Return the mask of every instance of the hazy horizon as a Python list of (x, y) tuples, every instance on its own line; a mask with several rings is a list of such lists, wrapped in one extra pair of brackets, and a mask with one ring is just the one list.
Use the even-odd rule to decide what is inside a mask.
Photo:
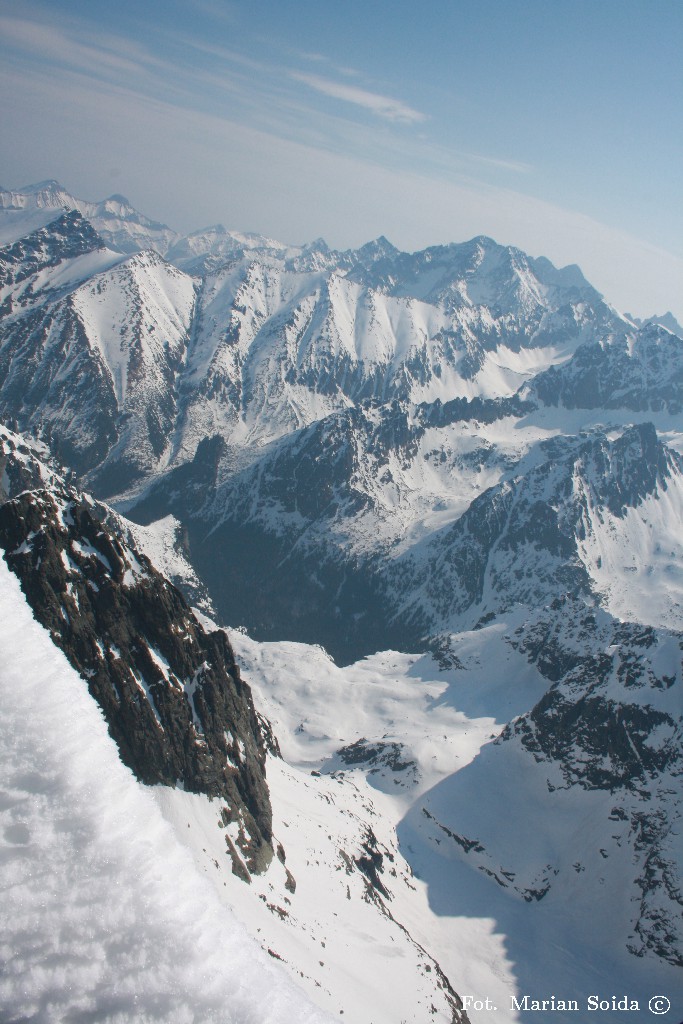
[(406, 3), (326, 5), (300, 0), (292, 5), (194, 0), (110, 5), (60, 0), (47, 6), (21, 1), (0, 6), (5, 122), (1, 183), (12, 188), (54, 177), (77, 196), (93, 200), (123, 192), (138, 210), (184, 233), (217, 223), (299, 245), (321, 236), (334, 248), (356, 247), (382, 234), (406, 251), (486, 235), (562, 265), (574, 263), (617, 308), (641, 317), (670, 311), (683, 319), (683, 216), (680, 203), (683, 7), (667, 0), (648, 6), (636, 0), (577, 1), (568, 12), (531, 0), (520, 10), (492, 1), (431, 4), (427, 14)]

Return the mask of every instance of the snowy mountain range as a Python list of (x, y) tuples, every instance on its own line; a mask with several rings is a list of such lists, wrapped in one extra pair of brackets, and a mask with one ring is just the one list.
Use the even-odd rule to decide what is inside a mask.
[[(101, 705), (124, 763), (149, 784), (180, 842), (261, 943), (323, 1009), (359, 1022), (490, 1020), (474, 1003), (490, 995), (505, 1021), (526, 1020), (509, 995), (564, 993), (585, 1003), (590, 994), (666, 992), (681, 1011), (680, 804), (683, 618), (683, 332), (669, 313), (640, 322), (613, 309), (575, 267), (560, 268), (484, 237), (408, 254), (381, 238), (356, 250), (333, 251), (321, 240), (300, 248), (214, 226), (183, 238), (136, 212), (122, 196), (87, 204), (52, 181), (0, 195), (0, 418), (3, 422), (0, 545), (33, 610)], [(571, 1011), (540, 1013), (533, 1020), (576, 1020)], [(161, 574), (169, 576), (199, 610), (194, 613)], [(231, 629), (229, 641), (205, 615)]]

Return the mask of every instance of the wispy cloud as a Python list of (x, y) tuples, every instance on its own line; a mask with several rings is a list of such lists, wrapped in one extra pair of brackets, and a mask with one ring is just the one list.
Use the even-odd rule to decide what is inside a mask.
[[(94, 80), (106, 81), (109, 88), (134, 85), (140, 93), (200, 109), (220, 111), (222, 96), (231, 95), (231, 116), (285, 138), (337, 153), (365, 154), (367, 159), (408, 167), (413, 163), (415, 135), (391, 131), (391, 125), (413, 125), (427, 120), (426, 115), (398, 100), (373, 90), (337, 80), (329, 74), (315, 74), (246, 55), (212, 40), (185, 38), (166, 31), (166, 38), (175, 45), (182, 44), (186, 60), (173, 61), (167, 53), (164, 59), (128, 37), (102, 32), (94, 34), (73, 18), (60, 26), (46, 18), (42, 24), (0, 13), (0, 35), (8, 45), (5, 56), (10, 66), (18, 67), (20, 52), (50, 71), (56, 88), (67, 66), (80, 75), (84, 90), (91, 90)], [(478, 166), (519, 174), (531, 170), (528, 165), (503, 157), (487, 156), (441, 145), (438, 139), (429, 139), (429, 145), (421, 148), (423, 166), (460, 177)], [(346, 112), (316, 109), (308, 89), (344, 101)], [(315, 62), (339, 75), (343, 71), (323, 55), (298, 51), (295, 56)], [(367, 110), (387, 124), (380, 134), (375, 126), (353, 116), (353, 107)], [(193, 52), (213, 59), (197, 61), (190, 56)], [(306, 86), (306, 93), (294, 85), (298, 82)]]
[(534, 169), (532, 165), (526, 162), (490, 157), (470, 152), (461, 154), (465, 159), (503, 170), (521, 174), (525, 174), (529, 173)]
[(320, 53), (304, 51), (292, 51), (296, 57), (300, 60), (311, 62), (320, 65), (326, 65), (327, 69), (332, 70), (340, 74), (350, 77), (357, 78), (361, 77), (360, 72), (352, 67), (333, 63), (328, 57)]
[(172, 36), (178, 41), (182, 41), (182, 45), (203, 54), (209, 55), (231, 64), (235, 64), (261, 74), (266, 73), (272, 70), (272, 65), (267, 62), (253, 59), (220, 45), (178, 36)]
[(319, 76), (300, 72), (289, 72), (290, 77), (307, 85), (311, 88), (321, 93), (361, 107), (370, 111), (376, 115), (390, 121), (406, 123), (417, 123), (426, 120), (426, 115), (410, 107), (398, 100)]
[(105, 33), (98, 34), (97, 38), (86, 32), (79, 33), (80, 38), (49, 23), (41, 24), (10, 16), (0, 15), (0, 29), (5, 46), (9, 45), (31, 57), (54, 62), (59, 65), (69, 65), (101, 75), (114, 75), (123, 77), (144, 72), (151, 68), (167, 72), (171, 67), (165, 62), (128, 39)]
[(234, 23), (236, 15), (234, 5), (223, 0), (190, 0), (190, 5), (202, 15), (220, 21)]
[(328, 58), (321, 53), (305, 51), (297, 51), (298, 56), (303, 60), (305, 60), (319, 64), (325, 64), (329, 63)]

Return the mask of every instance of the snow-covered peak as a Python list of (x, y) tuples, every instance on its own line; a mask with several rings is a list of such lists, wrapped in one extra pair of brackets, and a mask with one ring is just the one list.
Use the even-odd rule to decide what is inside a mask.
[(400, 252), (383, 239), (358, 251), (359, 265), (349, 271), (349, 276), (376, 290), (399, 297), (410, 297), (446, 307), (449, 311), (479, 309), (486, 310), (489, 316), (507, 318), (506, 331), (510, 329), (512, 318), (540, 321), (543, 317), (571, 304), (581, 302), (595, 308), (600, 305), (600, 295), (585, 281), (577, 267), (558, 270), (547, 260), (535, 261), (515, 247), (500, 245), (487, 236), (478, 236), (466, 242), (433, 246), (411, 254)]
[(81, 206), (88, 205), (76, 198), (56, 180), (47, 180), (32, 185), (24, 186), (18, 189), (0, 192), (0, 209), (7, 210), (23, 210), (52, 209), (60, 211), (64, 209), (75, 210), (85, 213)]
[(20, 189), (18, 191), (28, 194), (35, 194), (40, 192), (57, 191), (64, 191), (63, 186), (55, 179), (48, 179), (40, 182), (24, 186)]
[(32, 196), (55, 195), (70, 195), (61, 183), (55, 179), (48, 179), (40, 182), (24, 186), (17, 190), (18, 193)]
[(284, 257), (294, 255), (300, 251), (275, 240), (255, 233), (245, 233), (227, 229), (221, 224), (216, 224), (191, 233), (177, 240), (166, 254), (168, 260), (188, 273), (196, 275), (202, 275), (243, 254), (260, 252), (264, 254), (275, 254)]
[(301, 247), (303, 252), (311, 252), (328, 253), (331, 251), (329, 245), (323, 237), (319, 237)]
[(114, 195), (102, 201), (94, 202), (77, 198), (55, 180), (48, 180), (11, 191), (0, 191), (0, 232), (4, 221), (11, 211), (49, 211), (76, 210), (91, 223), (111, 249), (124, 253), (129, 253), (152, 247), (163, 254), (178, 236), (165, 225), (150, 219), (136, 210), (124, 196)]
[(115, 193), (103, 201), (104, 204), (116, 204), (120, 206), (127, 207), (132, 207), (129, 199), (121, 194)]
[(683, 339), (683, 328), (670, 311), (660, 315), (655, 315), (643, 320), (634, 319), (634, 322), (644, 327), (652, 324), (660, 326)]
[(391, 257), (397, 255), (399, 251), (384, 235), (366, 243), (360, 248), (354, 251), (354, 255), (363, 262), (372, 261), (385, 257)]
[(539, 280), (545, 284), (567, 288), (588, 289), (592, 287), (586, 279), (577, 264), (571, 264), (558, 269), (547, 257), (539, 257), (534, 259), (530, 258), (529, 263)]

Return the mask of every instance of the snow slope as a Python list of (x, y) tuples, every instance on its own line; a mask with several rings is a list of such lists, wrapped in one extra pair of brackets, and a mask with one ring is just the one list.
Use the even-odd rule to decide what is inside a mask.
[(326, 1020), (259, 950), (201, 877), (155, 806), (152, 794), (140, 787), (119, 760), (104, 723), (85, 686), (32, 617), (15, 578), (0, 559), (0, 693), (2, 701), (2, 728), (0, 732), (0, 876), (3, 910), (0, 920), (0, 1002), (4, 1021), (30, 1020), (46, 1024), (78, 1019), (121, 1024), (128, 1022), (290, 1024), (293, 1020), (321, 1024)]
[[(485, 744), (473, 762), (419, 797), (398, 828), (401, 848), (413, 850), (412, 865), (428, 883), (430, 905), (438, 916), (461, 912), (494, 918), (505, 937), (506, 952), (513, 961), (517, 993), (578, 1000), (585, 1013), (590, 995), (625, 995), (638, 1003), (644, 1020), (651, 995), (664, 992), (671, 999), (673, 1019), (678, 1020), (683, 1009), (680, 922), (680, 637), (613, 623), (603, 614), (593, 625), (583, 609), (584, 637), (566, 606), (556, 618), (548, 608), (538, 612), (538, 623), (508, 621), (507, 641), (548, 674), (562, 675), (530, 713), (515, 718), (496, 741)], [(510, 686), (516, 685), (507, 665), (490, 661), (488, 671), (501, 671)], [(451, 674), (454, 697), (467, 670), (463, 664)], [(580, 1019), (570, 1011), (547, 1013), (550, 1022)], [(482, 664), (487, 657), (485, 635), (480, 646)], [(460, 656), (460, 638), (452, 637), (454, 653)]]
[[(577, 999), (584, 1013), (536, 1012), (533, 1019), (549, 1024), (579, 1020), (613, 1021), (612, 1011), (586, 1016), (587, 997), (630, 994), (644, 1012), (651, 994), (667, 993), (675, 1013), (683, 1008), (683, 983), (676, 967), (646, 953), (635, 956), (628, 951), (638, 910), (633, 880), (650, 846), (629, 832), (629, 814), (638, 822), (668, 807), (665, 790), (674, 780), (662, 775), (661, 794), (649, 802), (642, 793), (566, 787), (557, 765), (540, 763), (516, 740), (492, 743), (505, 721), (521, 722), (548, 689), (548, 681), (510, 640), (524, 622), (521, 615), (453, 637), (435, 657), (383, 652), (341, 670), (319, 648), (290, 643), (260, 644), (233, 630), (230, 636), (258, 706), (273, 723), (285, 760), (269, 759), (268, 776), (274, 804), (274, 833), (287, 855), (247, 887), (224, 870), (218, 812), (204, 798), (169, 790), (156, 790), (161, 807), (203, 871), (265, 947), (277, 952), (315, 1000), (337, 1014), (341, 1008), (357, 1024), (423, 1024), (437, 1018), (423, 1004), (425, 961), (415, 943), (440, 965), (461, 998), (490, 999), (497, 1011), (466, 1009), (473, 1024), (509, 1024), (532, 1019), (514, 1008), (512, 997)], [(364, 897), (369, 891), (357, 862), (368, 855), (367, 828), (372, 829), (376, 895), (392, 915), (392, 922)], [(543, 899), (524, 899), (514, 886), (542, 886), (544, 871), (552, 883)], [(657, 897), (647, 913), (672, 913)], [(414, 942), (409, 944), (393, 921), (402, 924)], [(288, 870), (297, 882), (294, 891), (286, 886)], [(622, 692), (614, 679), (612, 697)], [(676, 710), (673, 690), (667, 704)]]
[[(462, 917), (444, 931), (428, 904), (426, 886), (415, 876), (397, 842), (395, 827), (418, 794), (470, 759), (496, 726), (496, 718), (471, 710), (471, 718), (442, 699), (446, 688), (430, 658), (387, 652), (340, 670), (320, 648), (290, 643), (258, 644), (242, 633), (229, 632), (258, 708), (270, 718), (286, 759), (269, 758), (268, 780), (273, 802), (275, 843), (281, 844), (283, 861), (275, 857), (268, 871), (246, 885), (227, 872), (218, 809), (200, 797), (167, 789), (154, 791), (161, 808), (208, 877), (265, 948), (277, 953), (318, 1004), (359, 1024), (425, 1024), (452, 1019), (441, 970), (444, 956), (450, 961), (446, 976), (460, 996), (464, 985), (485, 979), (503, 993), (514, 984), (500, 940), (486, 920)], [(519, 693), (498, 696), (501, 720), (530, 703), (540, 691), (537, 673), (521, 664)]]

